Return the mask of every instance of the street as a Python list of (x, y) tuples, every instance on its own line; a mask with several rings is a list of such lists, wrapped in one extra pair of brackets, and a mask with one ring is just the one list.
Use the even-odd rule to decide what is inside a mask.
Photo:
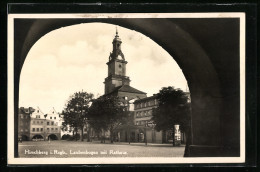
[(149, 143), (146, 147), (144, 143), (133, 143), (129, 144), (125, 142), (116, 142), (112, 144), (107, 141), (107, 143), (94, 142), (68, 141), (25, 141), (19, 144), (19, 157), (24, 158), (43, 158), (54, 157), (58, 158), (85, 157), (87, 158), (92, 157), (183, 157), (185, 146), (184, 144), (179, 147), (174, 147), (170, 144), (159, 144)]

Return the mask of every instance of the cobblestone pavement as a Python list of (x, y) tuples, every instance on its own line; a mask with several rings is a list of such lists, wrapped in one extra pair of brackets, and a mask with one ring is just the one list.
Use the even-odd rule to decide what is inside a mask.
[(123, 142), (120, 143), (116, 142), (114, 144), (108, 143), (93, 142), (71, 141), (25, 141), (21, 143), (20, 142), (18, 147), (19, 151), (19, 157), (28, 158), (33, 158), (37, 157), (42, 158), (54, 157), (59, 158), (76, 157), (80, 158), (81, 157), (183, 157), (185, 147), (183, 144), (179, 147), (174, 147), (170, 144), (155, 144), (149, 143), (146, 147), (144, 143), (132, 143), (130, 144)]

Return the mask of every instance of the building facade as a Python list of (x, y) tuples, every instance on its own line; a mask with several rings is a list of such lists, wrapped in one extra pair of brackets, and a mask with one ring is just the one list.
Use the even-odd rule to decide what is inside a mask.
[(47, 139), (58, 140), (56, 139), (60, 140), (61, 136), (61, 128), (62, 124), (60, 116), (53, 107), (47, 114), (46, 118), (45, 133), (45, 138)]
[(30, 140), (36, 139), (39, 140), (44, 140), (46, 136), (45, 131), (46, 120), (45, 117), (46, 117), (42, 111), (41, 111), (39, 107), (37, 107), (33, 113), (31, 114), (30, 129), (31, 127), (30, 136)]
[(61, 137), (61, 124), (62, 124), (60, 116), (55, 110), (54, 108), (51, 109), (49, 113), (45, 114), (41, 111), (39, 107), (35, 108), (28, 108), (21, 107), (19, 110), (18, 129), (19, 139), (22, 139), (23, 141), (34, 140), (59, 140)]
[(159, 132), (154, 129), (154, 125), (152, 119), (151, 121), (152, 115), (152, 113), (153, 109), (158, 107), (158, 102), (156, 98), (156, 95), (153, 95), (153, 96), (137, 100), (134, 103), (134, 124), (140, 128), (135, 132), (136, 141), (139, 142), (144, 142), (145, 136), (146, 138), (148, 143), (163, 143), (163, 134), (165, 134), (161, 131), (159, 131)]
[[(136, 135), (138, 142), (142, 142), (144, 141), (144, 137), (146, 136), (147, 142), (154, 143), (172, 143), (174, 138), (176, 143), (179, 141), (179, 142), (184, 143), (186, 142), (186, 137), (184, 132), (180, 131), (180, 127), (181, 126), (177, 125), (174, 126), (175, 130), (175, 134), (174, 137), (172, 131), (156, 131), (154, 128), (155, 125), (151, 119), (152, 117), (153, 109), (158, 107), (159, 102), (156, 95), (155, 93), (153, 96), (137, 100), (134, 103), (134, 123), (135, 125), (140, 127), (142, 129), (139, 129), (135, 135)], [(188, 103), (190, 103), (190, 96), (189, 92), (185, 92), (188, 98)]]
[(19, 140), (23, 140), (26, 141), (30, 140), (30, 127), (31, 115), (34, 111), (35, 110), (31, 107), (27, 108), (21, 107), (20, 109), (19, 107), (18, 124), (18, 134)]

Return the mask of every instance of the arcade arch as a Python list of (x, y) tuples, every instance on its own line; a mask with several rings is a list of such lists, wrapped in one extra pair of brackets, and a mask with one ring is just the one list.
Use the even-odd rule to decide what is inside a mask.
[[(16, 44), (15, 49), (15, 85), (19, 85), (19, 78), (22, 66), (28, 52), (34, 43), (45, 34), (55, 29), (66, 26), (82, 23), (97, 22), (110, 23), (138, 31), (149, 37), (164, 48), (176, 60), (183, 72), (188, 82), (192, 101), (192, 144), (189, 148), (189, 156), (207, 155), (234, 156), (239, 156), (239, 108), (233, 109), (233, 107), (239, 107), (239, 95), (231, 94), (239, 90), (239, 77), (236, 76), (239, 70), (236, 65), (232, 66), (229, 65), (223, 66), (225, 59), (230, 58), (233, 64), (239, 64), (238, 52), (226, 52), (226, 44), (233, 48), (239, 48), (239, 28), (236, 28), (239, 22), (234, 21), (207, 19), (207, 22), (198, 19), (194, 20), (190, 19), (180, 21), (176, 19), (72, 19), (52, 19), (46, 20), (32, 19), (27, 21), (27, 26), (22, 29), (18, 26), (24, 23), (22, 20), (15, 22), (15, 42), (21, 42)], [(15, 90), (15, 105), (18, 105), (18, 90)], [(221, 42), (222, 40), (216, 39), (220, 36), (226, 37), (225, 42)], [(223, 22), (226, 26), (216, 31), (216, 26), (223, 26)], [(229, 76), (235, 75), (233, 77), (227, 77), (225, 71), (229, 71)], [(198, 29), (204, 27), (202, 32)], [(231, 123), (233, 128), (228, 128)], [(223, 109), (224, 103), (227, 108)], [(219, 51), (215, 50), (217, 45)], [(229, 92), (233, 88), (232, 93)]]

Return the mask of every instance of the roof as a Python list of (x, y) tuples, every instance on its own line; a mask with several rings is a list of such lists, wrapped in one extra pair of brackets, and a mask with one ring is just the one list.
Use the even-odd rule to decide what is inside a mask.
[(36, 110), (31, 107), (27, 108), (21, 107), (19, 109), (19, 114), (24, 113), (25, 114), (29, 114), (34, 112)]
[(155, 95), (148, 97), (136, 100), (134, 103), (134, 104), (137, 103), (149, 100), (153, 99), (157, 99), (157, 94), (153, 94)]
[(53, 106), (52, 108), (47, 115), (54, 114), (58, 114), (56, 110), (55, 110)]
[(143, 92), (132, 87), (128, 85), (121, 85), (123, 86), (119, 86), (114, 89), (111, 93), (118, 92), (120, 91), (123, 92), (137, 93), (140, 94), (148, 94), (144, 92)]

